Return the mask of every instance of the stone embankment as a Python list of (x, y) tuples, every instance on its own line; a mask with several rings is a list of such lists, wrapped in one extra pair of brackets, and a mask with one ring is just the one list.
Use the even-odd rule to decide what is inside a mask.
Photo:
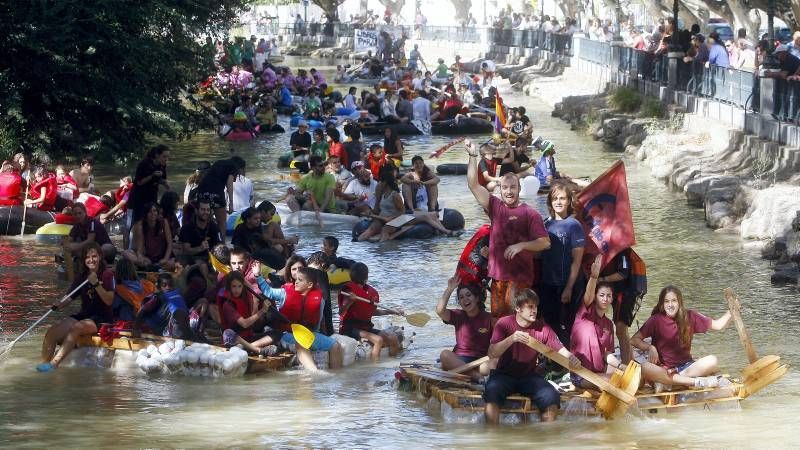
[(542, 61), (528, 68), (510, 67), (499, 72), (507, 76), (513, 87), (529, 95), (536, 96), (553, 106), (553, 115), (570, 123), (573, 129), (584, 131), (607, 145), (609, 151), (625, 152), (649, 167), (653, 176), (663, 180), (668, 186), (685, 194), (689, 206), (703, 208), (708, 226), (720, 232), (738, 233), (747, 245), (759, 248), (763, 257), (775, 261), (772, 281), (777, 284), (797, 284), (800, 274), (800, 149), (781, 146), (694, 114), (684, 114), (679, 108), (667, 107), (665, 119), (643, 118), (636, 114), (623, 114), (610, 107), (606, 84), (552, 61)]

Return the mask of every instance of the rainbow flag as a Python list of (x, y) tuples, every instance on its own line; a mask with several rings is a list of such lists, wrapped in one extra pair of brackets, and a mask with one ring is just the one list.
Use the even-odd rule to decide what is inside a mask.
[(495, 92), (496, 97), (495, 116), (495, 130), (498, 135), (505, 126), (506, 126), (507, 122), (506, 110), (498, 91)]

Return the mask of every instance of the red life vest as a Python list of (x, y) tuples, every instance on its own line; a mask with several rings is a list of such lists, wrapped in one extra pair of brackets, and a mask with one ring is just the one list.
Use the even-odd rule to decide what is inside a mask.
[[(320, 323), (323, 298), (321, 290), (316, 287), (304, 295), (296, 291), (293, 283), (286, 283), (283, 287), (286, 294), (286, 299), (280, 311), (290, 322), (300, 324), (308, 328), (312, 331), (317, 331)], [(290, 331), (289, 323), (283, 326), (284, 331)]]
[(85, 194), (86, 199), (83, 203), (86, 209), (87, 215), (88, 217), (93, 218), (109, 210), (108, 206), (101, 201), (99, 197), (89, 194)]
[(0, 206), (6, 206), (19, 205), (23, 202), (21, 201), (22, 183), (22, 178), (18, 173), (11, 171), (13, 172), (8, 172), (0, 173)]
[[(218, 303), (224, 307), (224, 304), (229, 302), (234, 306), (240, 317), (247, 318), (253, 314), (252, 307), (252, 300), (249, 294), (243, 291), (243, 296), (237, 297), (233, 297), (226, 291)], [(249, 341), (253, 337), (253, 333), (252, 329), (239, 329), (238, 324), (230, 321), (221, 309), (220, 314), (223, 330), (228, 329), (238, 330), (238, 334), (244, 339)]]
[(77, 182), (70, 175), (66, 174), (62, 177), (56, 177), (58, 191), (60, 196), (65, 199), (72, 201), (76, 199), (79, 194), (79, 190), (77, 186)]
[(468, 284), (481, 284), (482, 280), (488, 277), (488, 257), (481, 256), (481, 249), (489, 246), (489, 239), (491, 228), (489, 224), (483, 224), (476, 232), (466, 245), (459, 259), (456, 270), (457, 273), (462, 282)]
[[(375, 304), (371, 304), (363, 301), (354, 299), (350, 306), (344, 314), (340, 314), (340, 333), (347, 328), (351, 328), (367, 330), (374, 328), (371, 320), (377, 308), (376, 304), (379, 303), (379, 294), (371, 285), (361, 285), (349, 280), (342, 288), (342, 292), (346, 291), (363, 298), (373, 301)], [(338, 299), (339, 310), (342, 311), (344, 302), (352, 298), (344, 295), (340, 292)]]
[[(484, 157), (483, 161), (486, 163), (487, 169), (491, 177), (497, 174), (496, 170), (498, 165), (498, 161), (494, 158), (487, 160)], [(478, 180), (480, 185), (485, 187), (488, 183), (488, 180), (483, 176), (483, 171), (478, 170)]]
[[(115, 204), (119, 204), (123, 199), (127, 193), (129, 193), (133, 186), (133, 183), (129, 183), (119, 188), (114, 192), (115, 200)], [(127, 210), (127, 204), (121, 209), (123, 212)]]
[(57, 184), (55, 176), (52, 174), (47, 174), (41, 181), (33, 183), (30, 189), (30, 197), (35, 200), (38, 200), (41, 193), (41, 188), (45, 187), (44, 201), (37, 206), (38, 209), (44, 211), (50, 211), (54, 209), (57, 196)]

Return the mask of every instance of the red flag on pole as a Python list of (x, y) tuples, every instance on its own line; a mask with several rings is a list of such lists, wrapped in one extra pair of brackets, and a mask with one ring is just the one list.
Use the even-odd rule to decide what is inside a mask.
[(580, 192), (578, 196), (577, 218), (582, 224), (587, 237), (586, 244), (586, 253), (590, 255), (603, 254), (603, 267), (607, 264), (620, 252), (635, 245), (635, 238), (624, 163), (620, 160)]

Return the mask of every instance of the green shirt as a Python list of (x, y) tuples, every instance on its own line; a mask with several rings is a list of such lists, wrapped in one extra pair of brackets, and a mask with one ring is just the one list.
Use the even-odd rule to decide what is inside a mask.
[(436, 74), (437, 78), (447, 78), (448, 76), (448, 67), (443, 63), (437, 66), (436, 70)]
[(312, 143), (310, 148), (310, 152), (311, 156), (317, 155), (324, 159), (328, 159), (329, 144), (325, 141), (321, 141)]
[[(310, 191), (318, 202), (322, 202), (326, 195), (327, 190), (330, 189), (332, 193), (334, 189), (335, 189), (336, 183), (334, 176), (330, 173), (326, 173), (320, 177), (315, 176), (312, 172), (300, 178), (302, 179), (296, 184), (301, 191)], [(331, 211), (335, 209), (335, 196), (331, 193), (330, 202), (326, 205), (319, 205), (322, 210)]]

